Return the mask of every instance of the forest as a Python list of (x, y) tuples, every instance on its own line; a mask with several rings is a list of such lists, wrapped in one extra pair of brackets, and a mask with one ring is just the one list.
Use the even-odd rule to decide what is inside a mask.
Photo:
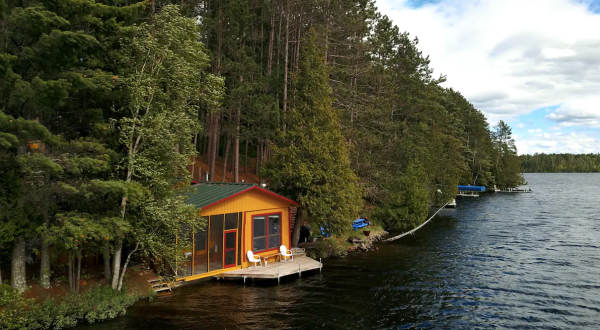
[(269, 189), (302, 203), (299, 223), (329, 226), (334, 233), (348, 226), (361, 212), (388, 228), (412, 228), (425, 220), (429, 207), (442, 205), (455, 196), (457, 184), (514, 187), (521, 182), (520, 164), (510, 127), (502, 121), (490, 128), (484, 114), (457, 91), (443, 86), (445, 75), (435, 74), (428, 58), (418, 49), (419, 39), (405, 32), (377, 10), (373, 0), (153, 0), (145, 1), (123, 0), (0, 0), (0, 270), (16, 290), (25, 291), (33, 274), (27, 274), (25, 265), (40, 265), (35, 275), (42, 287), (50, 287), (51, 276), (57, 276), (57, 255), (67, 255), (66, 273), (72, 293), (80, 290), (81, 257), (97, 254), (103, 255), (106, 282), (115, 290), (122, 290), (123, 276), (132, 257), (152, 254), (172, 261), (188, 242), (181, 236), (176, 246), (175, 234), (184, 226), (202, 230), (204, 222), (184, 200), (190, 181), (189, 166), (195, 158), (209, 164), (208, 181), (215, 181), (218, 173), (230, 172), (232, 181), (239, 182), (241, 173), (252, 168)]
[(553, 154), (537, 153), (533, 155), (523, 155), (519, 156), (521, 164), (522, 171), (526, 173), (596, 173), (600, 172), (600, 154)]

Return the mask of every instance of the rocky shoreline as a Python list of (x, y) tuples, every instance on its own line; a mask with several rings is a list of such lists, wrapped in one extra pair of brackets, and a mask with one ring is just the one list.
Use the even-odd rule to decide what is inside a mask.
[(313, 258), (342, 258), (353, 252), (367, 252), (379, 249), (373, 245), (376, 242), (382, 241), (389, 233), (383, 230), (370, 231), (370, 236), (365, 236), (363, 230), (354, 232), (348, 237), (334, 237), (326, 238), (311, 242), (303, 243), (299, 246), (305, 249), (307, 255)]
[(377, 231), (379, 232), (372, 233), (368, 236), (364, 236), (362, 239), (357, 236), (352, 236), (347, 239), (347, 242), (353, 244), (348, 248), (348, 252), (367, 252), (377, 250), (377, 247), (373, 247), (373, 243), (381, 241), (389, 234), (387, 231)]

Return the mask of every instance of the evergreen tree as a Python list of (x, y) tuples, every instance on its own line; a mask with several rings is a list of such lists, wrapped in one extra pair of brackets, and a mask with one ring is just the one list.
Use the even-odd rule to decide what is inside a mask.
[(273, 157), (264, 172), (274, 191), (300, 202), (305, 210), (300, 209), (296, 220), (292, 245), (297, 246), (302, 216), (305, 212), (309, 223), (315, 226), (322, 226), (333, 232), (340, 232), (347, 228), (355, 218), (361, 208), (361, 195), (356, 176), (350, 167), (346, 142), (341, 133), (340, 121), (336, 112), (332, 109), (331, 90), (328, 84), (328, 76), (322, 52), (315, 45), (316, 33), (312, 29), (303, 41), (298, 74), (294, 78), (294, 94), (293, 105), (286, 117), (287, 129), (278, 136), (273, 152)]

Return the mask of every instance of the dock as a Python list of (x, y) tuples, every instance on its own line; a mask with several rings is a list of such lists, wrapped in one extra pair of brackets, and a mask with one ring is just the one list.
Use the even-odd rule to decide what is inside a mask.
[(322, 263), (306, 256), (302, 255), (303, 256), (294, 256), (293, 260), (269, 262), (267, 265), (263, 266), (250, 267), (221, 273), (215, 276), (215, 277), (223, 279), (243, 279), (244, 281), (247, 279), (276, 279), (280, 280), (281, 277), (297, 274), (301, 277), (303, 271), (304, 272), (323, 268), (322, 267)]
[(512, 188), (508, 188), (506, 189), (498, 189), (494, 190), (494, 192), (501, 193), (529, 193), (533, 192), (532, 190), (527, 188), (525, 189)]

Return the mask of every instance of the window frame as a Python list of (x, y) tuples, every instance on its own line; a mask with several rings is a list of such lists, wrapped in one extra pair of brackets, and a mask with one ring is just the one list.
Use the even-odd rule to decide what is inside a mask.
[[(262, 214), (251, 215), (251, 223), (252, 233), (251, 237), (252, 241), (251, 240), (252, 248), (253, 253), (262, 253), (266, 252), (279, 250), (281, 244), (283, 240), (283, 212), (279, 211), (281, 212), (277, 212)], [(264, 217), (265, 224), (266, 228), (266, 249), (254, 251), (254, 238), (255, 240), (254, 231), (254, 225), (255, 217)], [(269, 244), (269, 217), (274, 215), (278, 215), (281, 222), (280, 230), (278, 234), (280, 235), (280, 245), (273, 248), (268, 248)]]

